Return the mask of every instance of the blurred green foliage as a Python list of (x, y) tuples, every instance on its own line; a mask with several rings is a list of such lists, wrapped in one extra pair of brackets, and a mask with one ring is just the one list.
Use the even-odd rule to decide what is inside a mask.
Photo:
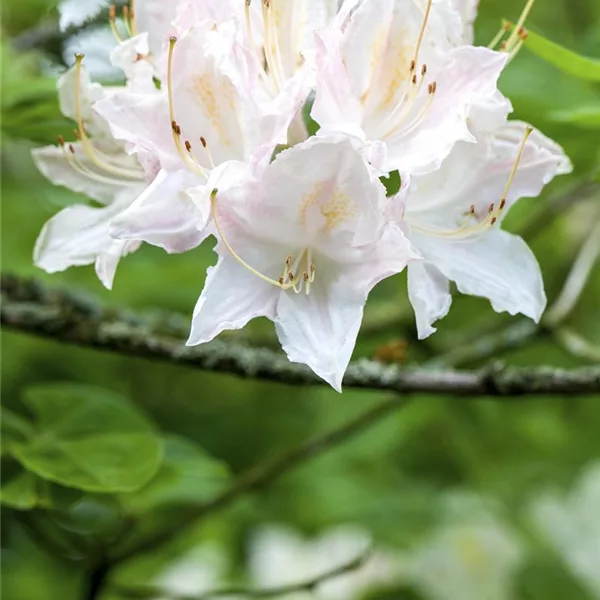
[[(325, 389), (310, 390), (236, 379), (85, 350), (4, 332), (2, 371), (3, 597), (7, 600), (79, 600), (89, 584), (89, 561), (117, 543), (133, 516), (143, 532), (170, 521), (182, 507), (198, 504), (214, 496), (237, 474), (360, 413), (377, 400), (376, 393), (347, 391), (341, 396)], [(516, 584), (519, 599), (538, 600), (593, 598), (561, 562), (527, 527), (527, 503), (548, 485), (568, 488), (585, 465), (600, 457), (600, 398), (536, 398), (516, 403), (418, 396), (399, 412), (340, 448), (306, 465), (276, 484), (195, 528), (193, 524), (173, 543), (119, 569), (119, 581), (146, 582), (179, 553), (204, 539), (218, 540), (230, 557), (232, 579), (241, 576), (247, 537), (260, 523), (287, 523), (310, 535), (339, 523), (357, 523), (373, 534), (376, 541), (403, 550), (426, 536), (440, 522), (442, 493), (465, 488), (492, 500), (498, 513), (528, 540), (530, 557)], [(60, 285), (71, 285), (91, 292), (106, 304), (144, 309), (160, 320), (165, 310), (190, 315), (214, 255), (207, 245), (183, 256), (169, 256), (150, 246), (123, 261), (111, 294), (101, 287), (90, 268), (75, 269), (50, 277), (32, 267), (31, 253), (42, 224), (59, 209), (83, 198), (47, 183), (35, 170), (28, 151), (35, 145), (50, 143), (73, 127), (59, 115), (54, 78), (44, 70), (62, 58), (35, 47), (25, 53), (12, 47), (19, 35), (54, 23), (56, 1), (23, 0), (2, 5), (2, 250), (5, 269)], [(576, 166), (573, 175), (554, 181), (539, 199), (522, 201), (511, 213), (506, 226), (516, 231), (572, 186), (593, 177), (600, 163), (599, 124), (600, 86), (592, 71), (599, 63), (580, 63), (585, 79), (574, 78), (577, 59), (561, 71), (562, 50), (549, 53), (540, 38), (533, 35), (502, 77), (501, 88), (513, 101), (516, 118), (527, 120), (563, 145)], [(501, 331), (515, 321), (506, 315), (496, 315), (483, 300), (458, 296), (434, 339), (417, 344), (402, 276), (379, 285), (371, 298), (355, 356), (372, 356), (385, 345), (407, 341), (407, 362), (425, 362), (487, 332)], [(592, 223), (600, 218), (598, 196), (571, 208), (529, 240), (540, 260), (549, 298), (555, 298)], [(600, 57), (600, 3), (595, 0), (539, 0), (527, 25), (546, 38), (581, 55)], [(568, 324), (594, 345), (600, 345), (600, 272), (596, 268)], [(565, 351), (552, 338), (543, 336), (505, 356), (510, 363), (521, 365), (545, 364), (570, 367), (586, 363)], [(502, 18), (517, 19), (521, 0), (482, 0), (477, 27), (478, 43), (488, 44)], [(272, 345), (274, 336), (268, 323), (258, 322), (233, 337)], [(417, 598), (416, 592), (395, 590), (374, 598)], [(92, 453), (94, 473), (83, 469)]]

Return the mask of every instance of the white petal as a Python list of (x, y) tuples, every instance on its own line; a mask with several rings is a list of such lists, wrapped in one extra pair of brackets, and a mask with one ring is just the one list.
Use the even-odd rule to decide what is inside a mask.
[(108, 289), (112, 289), (113, 282), (117, 267), (119, 262), (122, 257), (134, 252), (140, 247), (141, 242), (135, 241), (113, 240), (113, 242), (107, 250), (99, 254), (95, 262), (95, 268), (97, 276), (103, 285)]
[(98, 256), (110, 249), (114, 241), (109, 234), (110, 221), (125, 208), (131, 200), (125, 198), (104, 208), (93, 208), (82, 205), (71, 206), (61, 211), (46, 223), (36, 242), (34, 253), (34, 261), (37, 266), (50, 273), (62, 271), (72, 266), (80, 266), (94, 263)]
[(512, 315), (520, 313), (538, 322), (546, 305), (546, 298), (541, 274), (538, 262), (527, 244), (519, 237), (498, 229), (493, 229), (479, 239), (453, 242), (419, 235), (411, 235), (411, 241), (422, 253), (426, 260), (432, 263), (448, 279), (455, 282), (459, 291), (463, 293), (488, 298), (496, 312), (508, 312)]
[(188, 188), (199, 185), (199, 177), (187, 171), (179, 171), (170, 174), (162, 170), (155, 180), (130, 207), (112, 221), (110, 231), (112, 237), (124, 240), (141, 240), (164, 249), (171, 253), (185, 252), (199, 245), (206, 237), (205, 227), (210, 213), (208, 205), (203, 213), (196, 207), (186, 192)]
[[(476, 141), (467, 126), (467, 117), (472, 106), (494, 96), (498, 78), (507, 60), (506, 54), (491, 51), (485, 48), (464, 46), (445, 53), (442, 63), (429, 65), (430, 81), (436, 80), (437, 88), (429, 110), (420, 121), (415, 120), (413, 126), (408, 118), (391, 137), (384, 138), (388, 144), (387, 164), (383, 167), (387, 171), (398, 169), (402, 172), (417, 174), (423, 174), (437, 169), (458, 141)], [(426, 89), (418, 99), (420, 104), (424, 104), (426, 100)], [(413, 110), (418, 112), (417, 104)]]
[(151, 61), (147, 33), (142, 33), (126, 40), (117, 45), (113, 50), (110, 56), (111, 62), (114, 66), (120, 69), (125, 73), (127, 80), (127, 87), (132, 91), (143, 93), (157, 93), (153, 80), (154, 70), (154, 66)]
[(414, 258), (407, 241), (397, 227), (391, 227), (385, 230), (381, 239), (363, 252), (362, 256), (353, 264), (338, 265), (320, 257), (314, 258), (317, 266), (315, 283), (311, 287), (308, 295), (303, 292), (297, 294), (290, 290), (280, 294), (275, 322), (279, 339), (290, 360), (306, 364), (337, 391), (341, 391), (342, 379), (351, 358), (362, 320), (364, 306), (370, 291), (378, 282), (403, 270), (409, 260)]
[[(110, 203), (118, 192), (123, 188), (124, 184), (122, 180), (115, 179), (98, 173), (98, 178), (88, 175), (74, 169), (65, 156), (65, 151), (55, 145), (32, 150), (32, 157), (37, 167), (41, 173), (56, 185), (63, 186), (77, 192), (81, 192), (87, 196), (104, 204)], [(86, 168), (94, 170), (94, 166), (82, 151), (79, 143), (73, 144), (77, 158)]]
[[(239, 263), (224, 249), (216, 266), (208, 268), (206, 283), (194, 311), (191, 330), (187, 345), (196, 345), (210, 341), (223, 331), (241, 329), (252, 319), (263, 316), (274, 319), (275, 307), (280, 289), (262, 280)], [(260, 257), (250, 248), (242, 247), (238, 242), (236, 250), (252, 261), (255, 268), (266, 269), (261, 259), (273, 262), (273, 258)], [(275, 254), (277, 262), (281, 269), (281, 255)]]
[(408, 263), (408, 290), (409, 298), (415, 312), (418, 336), (419, 339), (424, 339), (436, 331), (432, 324), (446, 315), (450, 308), (452, 300), (449, 290), (449, 281), (433, 264), (424, 261)]
[(136, 5), (136, 26), (138, 31), (148, 33), (150, 52), (155, 56), (160, 56), (162, 48), (167, 41), (170, 34), (171, 23), (175, 17), (179, 3), (174, 1), (156, 0), (144, 0)]

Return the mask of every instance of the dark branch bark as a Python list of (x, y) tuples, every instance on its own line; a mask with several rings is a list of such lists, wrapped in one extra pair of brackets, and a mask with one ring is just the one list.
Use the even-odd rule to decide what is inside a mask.
[[(72, 292), (48, 289), (39, 283), (14, 276), (2, 276), (1, 323), (7, 328), (71, 344), (192, 367), (203, 370), (290, 384), (316, 385), (324, 383), (304, 366), (290, 363), (283, 354), (262, 348), (252, 348), (221, 341), (191, 348), (185, 346), (180, 337), (180, 329), (154, 325), (146, 320), (120, 311), (102, 308), (83, 296)], [(530, 394), (591, 394), (600, 392), (600, 366), (569, 371), (546, 367), (520, 369), (499, 367), (473, 372), (388, 366), (372, 361), (360, 360), (351, 364), (344, 379), (344, 386), (349, 387), (409, 393), (435, 393), (465, 396), (496, 396), (509, 397)]]

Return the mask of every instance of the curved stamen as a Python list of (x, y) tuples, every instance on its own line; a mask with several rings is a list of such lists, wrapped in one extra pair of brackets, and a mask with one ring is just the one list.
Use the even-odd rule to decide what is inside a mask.
[(116, 22), (116, 5), (109, 5), (109, 23), (112, 31), (118, 43), (122, 43), (124, 41), (119, 32)]
[(143, 180), (143, 176), (135, 171), (120, 168), (105, 160), (102, 155), (94, 146), (87, 134), (82, 114), (81, 103), (81, 73), (84, 54), (76, 54), (76, 73), (74, 94), (74, 98), (76, 114), (77, 131), (78, 137), (81, 141), (82, 149), (92, 163), (102, 170), (122, 178), (130, 180)]
[(413, 63), (415, 66), (418, 65), (418, 61), (421, 45), (423, 40), (426, 27), (429, 17), (432, 5), (433, 0), (428, 0), (426, 9), (424, 17), (418, 38), (413, 59)]
[(487, 46), (488, 49), (494, 49), (502, 40), (504, 36), (510, 29), (510, 22), (503, 20), (500, 30), (498, 32)]
[(510, 51), (517, 42), (519, 37), (519, 33), (522, 29), (525, 22), (530, 12), (533, 7), (535, 0), (528, 0), (528, 1), (521, 14), (518, 21), (513, 30), (507, 41), (507, 50)]
[[(438, 237), (463, 239), (468, 238), (477, 233), (482, 233), (486, 231), (496, 224), (498, 218), (506, 206), (507, 197), (516, 176), (517, 171), (522, 158), (526, 142), (533, 130), (533, 127), (528, 126), (521, 142), (508, 179), (506, 184), (500, 201), (496, 204), (492, 203), (489, 207), (485, 219), (476, 225), (464, 225), (453, 230), (448, 230), (440, 228), (429, 228), (411, 224), (411, 226), (415, 231)], [(472, 204), (467, 214), (470, 216), (475, 216), (475, 208)]]
[(191, 153), (191, 149), (187, 151), (187, 143), (185, 151), (181, 141), (181, 129), (175, 119), (174, 103), (173, 98), (173, 61), (174, 49), (178, 38), (172, 36), (169, 41), (168, 63), (167, 74), (167, 87), (169, 111), (169, 116), (171, 124), (172, 135), (176, 149), (185, 164), (193, 171), (205, 178), (208, 178), (206, 170)]

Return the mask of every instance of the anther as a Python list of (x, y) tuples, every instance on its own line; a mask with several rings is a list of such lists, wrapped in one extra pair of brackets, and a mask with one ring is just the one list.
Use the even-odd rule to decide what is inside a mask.
[(495, 205), (494, 203), (491, 203), (488, 209), (488, 213), (492, 213), (494, 211)]
[(506, 200), (507, 199), (503, 198), (500, 203), (499, 206), (499, 210), (503, 210), (506, 204)]
[(192, 151), (192, 147), (190, 142), (187, 139), (185, 142), (185, 147), (188, 152), (190, 152)]
[(421, 70), (421, 76), (424, 77), (426, 75), (427, 71), (427, 65), (425, 64), (423, 64)]
[(69, 144), (68, 147), (69, 151), (73, 154), (75, 154), (75, 149), (73, 145), (71, 144)]
[(417, 74), (413, 75), (411, 81), (413, 85), (416, 85), (417, 83), (417, 75), (415, 75)]
[(200, 139), (201, 142), (203, 147), (206, 149), (207, 147), (207, 143), (205, 137), (202, 136)]
[(410, 71), (411, 73), (415, 70), (416, 66), (415, 60), (413, 59), (410, 64)]
[(58, 143), (61, 147), (64, 147), (65, 143), (64, 137), (62, 135), (58, 135), (57, 137)]
[(469, 214), (474, 215), (475, 213), (475, 206), (472, 204), (469, 208)]
[(493, 217), (490, 222), (490, 226), (491, 224), (492, 226), (497, 222), (497, 218), (495, 217)]

